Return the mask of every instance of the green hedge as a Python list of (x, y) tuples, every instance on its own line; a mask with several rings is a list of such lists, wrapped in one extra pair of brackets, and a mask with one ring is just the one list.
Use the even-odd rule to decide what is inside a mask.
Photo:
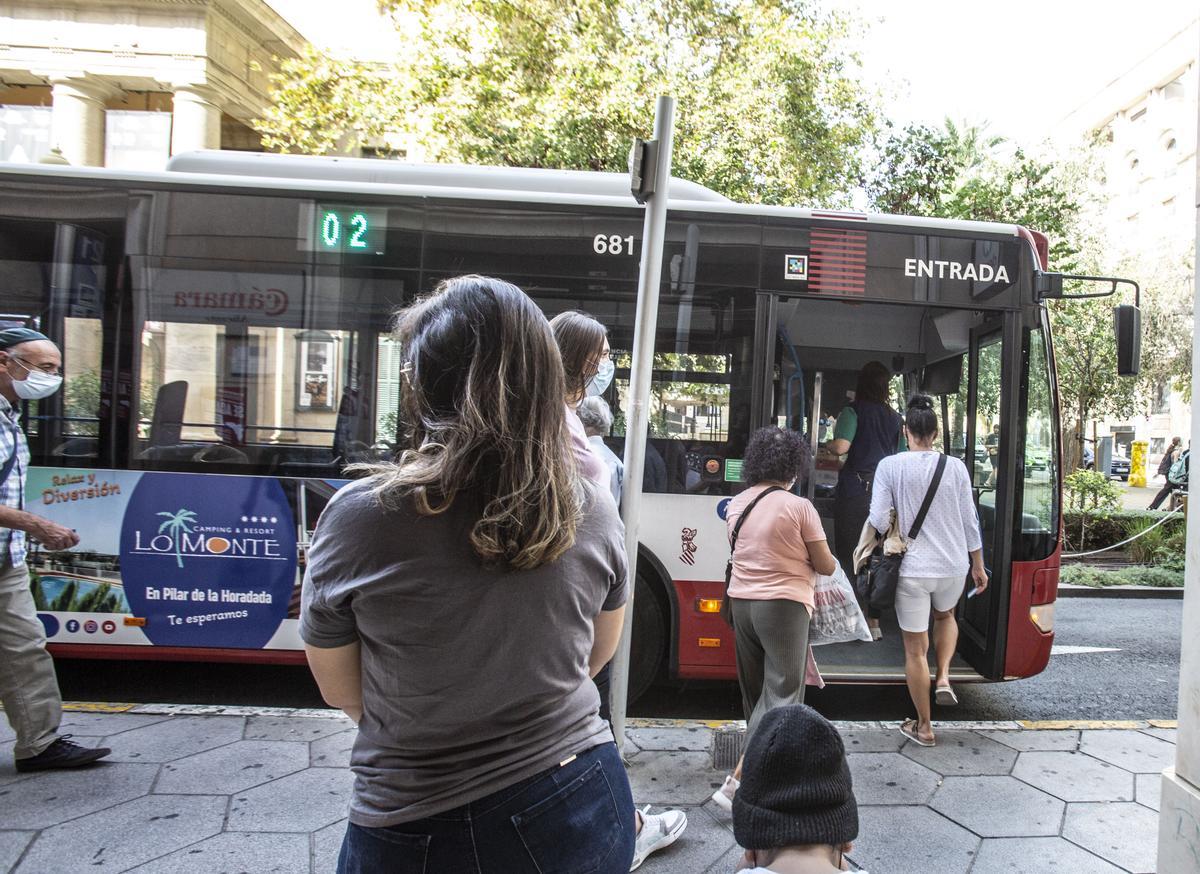
[(1075, 564), (1063, 566), (1060, 576), (1060, 582), (1067, 584), (1100, 587), (1127, 585), (1170, 588), (1184, 586), (1184, 571), (1152, 566), (1132, 566), (1115, 570)]
[[(1132, 526), (1157, 521), (1165, 514), (1161, 511), (1137, 510), (1124, 510), (1107, 512), (1068, 510), (1064, 512), (1065, 552), (1085, 551), (1107, 547), (1126, 539)], [(1183, 514), (1177, 514), (1160, 528), (1167, 535), (1184, 532), (1186, 526)], [(1079, 542), (1081, 516), (1085, 518), (1085, 530), (1083, 542)]]

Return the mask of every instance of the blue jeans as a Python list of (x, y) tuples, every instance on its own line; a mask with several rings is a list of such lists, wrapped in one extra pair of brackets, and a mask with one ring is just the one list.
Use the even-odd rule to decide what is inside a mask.
[(552, 768), (467, 805), (426, 818), (379, 829), (349, 824), (339, 855), (337, 874), (521, 874), (625, 874), (631, 865), (635, 839), (634, 807), (628, 780), (615, 744), (606, 742), (583, 753), (566, 765)]

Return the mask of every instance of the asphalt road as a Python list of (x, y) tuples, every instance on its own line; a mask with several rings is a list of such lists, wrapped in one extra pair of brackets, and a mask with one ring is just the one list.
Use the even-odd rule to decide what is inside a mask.
[[(959, 686), (957, 708), (935, 708), (935, 720), (1174, 719), (1177, 713), (1182, 600), (1071, 598), (1057, 601), (1055, 646), (1064, 650), (1053, 654), (1048, 668), (1036, 677), (1010, 682)], [(912, 705), (904, 687), (827, 686), (824, 690), (811, 690), (805, 700), (833, 720), (892, 720), (911, 715)], [(659, 690), (652, 700), (642, 699), (634, 715), (683, 718), (742, 718), (738, 689), (721, 684), (691, 684), (676, 690)], [(1108, 652), (1070, 652), (1071, 647), (1116, 649)]]
[[(1043, 675), (1014, 682), (959, 687), (960, 707), (935, 709), (935, 718), (965, 720), (1134, 719), (1175, 718), (1177, 711), (1178, 671), (1182, 601), (1176, 600), (1076, 598), (1059, 600), (1056, 618), (1058, 647), (1113, 648), (1105, 652), (1063, 652), (1055, 654)], [(310, 707), (323, 706), (310, 674), (303, 667), (71, 660), (60, 660), (57, 665), (64, 698), (74, 700)], [(692, 683), (653, 689), (629, 711), (631, 716), (712, 719), (741, 718), (740, 695), (735, 683)], [(849, 720), (892, 720), (911, 714), (911, 704), (903, 687), (831, 686), (821, 691), (811, 690), (807, 701), (830, 718)]]

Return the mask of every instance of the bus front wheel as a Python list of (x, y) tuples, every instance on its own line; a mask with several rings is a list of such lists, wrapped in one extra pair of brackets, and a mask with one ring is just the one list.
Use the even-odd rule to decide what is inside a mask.
[(651, 585), (638, 573), (636, 581), (628, 690), (628, 700), (631, 705), (647, 691), (659, 675), (666, 650), (666, 614), (661, 601)]

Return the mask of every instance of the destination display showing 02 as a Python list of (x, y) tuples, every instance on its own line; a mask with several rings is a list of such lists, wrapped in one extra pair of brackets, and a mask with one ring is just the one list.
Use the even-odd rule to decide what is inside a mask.
[(309, 219), (301, 240), (301, 248), (306, 251), (359, 255), (384, 255), (386, 250), (387, 212), (386, 208), (373, 208), (351, 205), (315, 204), (309, 212)]

